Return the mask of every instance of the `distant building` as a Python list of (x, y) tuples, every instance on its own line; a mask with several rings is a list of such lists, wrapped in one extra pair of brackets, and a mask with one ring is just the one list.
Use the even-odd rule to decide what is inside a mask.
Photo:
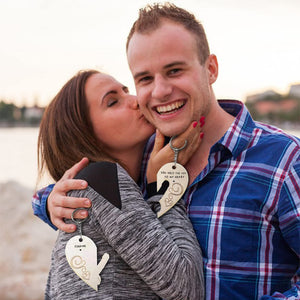
[(262, 101), (268, 99), (280, 99), (281, 97), (281, 95), (276, 92), (272, 90), (268, 90), (266, 91), (261, 93), (250, 95), (248, 95), (246, 99), (246, 103), (255, 103), (259, 101)]
[(254, 106), (258, 114), (262, 115), (266, 115), (272, 113), (287, 113), (292, 111), (298, 107), (298, 101), (295, 99), (283, 99), (279, 101), (270, 101), (268, 100), (256, 102)]
[(45, 108), (39, 107), (36, 105), (32, 107), (27, 107), (24, 112), (24, 118), (27, 119), (41, 119), (42, 116)]
[(258, 94), (249, 95), (246, 99), (245, 103), (251, 113), (255, 119), (260, 120), (266, 120), (278, 122), (283, 122), (287, 121), (299, 123), (300, 121), (300, 84), (294, 84), (296, 85), (291, 85), (289, 93), (285, 95), (278, 94), (278, 93), (272, 90), (268, 90), (262, 93)]
[(300, 98), (300, 84), (294, 84), (290, 86), (289, 95), (289, 96), (296, 97)]

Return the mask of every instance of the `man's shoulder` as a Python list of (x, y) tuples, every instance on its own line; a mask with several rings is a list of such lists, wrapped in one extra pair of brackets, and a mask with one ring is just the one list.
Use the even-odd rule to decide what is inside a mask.
[(280, 146), (290, 145), (300, 150), (300, 138), (288, 133), (280, 128), (272, 125), (266, 124), (259, 122), (255, 121), (257, 130), (260, 134), (262, 141), (267, 142), (272, 141), (270, 142), (275, 142)]
[(260, 149), (259, 153), (260, 153), (262, 159), (266, 159), (267, 156), (273, 163), (277, 162), (276, 165), (283, 167), (281, 164), (283, 163), (291, 166), (300, 161), (300, 140), (299, 138), (288, 133), (277, 127), (271, 125), (255, 122), (256, 124), (255, 132), (253, 135), (253, 139), (252, 141), (256, 150)]

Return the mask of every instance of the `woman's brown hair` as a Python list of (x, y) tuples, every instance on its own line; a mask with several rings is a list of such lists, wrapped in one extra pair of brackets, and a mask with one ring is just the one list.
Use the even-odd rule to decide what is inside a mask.
[(38, 140), (38, 162), (39, 180), (47, 169), (55, 181), (59, 180), (63, 176), (64, 172), (86, 156), (90, 161), (109, 160), (115, 160), (107, 154), (95, 136), (92, 124), (89, 116), (89, 112), (85, 92), (85, 85), (89, 77), (100, 72), (95, 70), (88, 70), (79, 72), (66, 83), (50, 103), (46, 109), (43, 115), (40, 126)]

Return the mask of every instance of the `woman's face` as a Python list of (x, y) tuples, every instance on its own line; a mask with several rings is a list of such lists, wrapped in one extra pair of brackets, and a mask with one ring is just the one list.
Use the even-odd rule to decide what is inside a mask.
[(101, 143), (105, 145), (110, 154), (115, 156), (116, 158), (120, 157), (122, 152), (135, 151), (143, 148), (146, 141), (154, 131), (154, 127), (146, 120), (140, 111), (137, 104), (137, 97), (129, 94), (128, 88), (117, 81), (112, 77), (105, 74), (98, 73), (90, 76), (85, 85), (85, 90), (89, 111), (95, 134)]

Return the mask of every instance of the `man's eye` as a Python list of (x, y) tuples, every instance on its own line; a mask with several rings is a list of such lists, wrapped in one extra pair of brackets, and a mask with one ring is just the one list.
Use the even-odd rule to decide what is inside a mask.
[(146, 76), (141, 78), (137, 81), (140, 83), (144, 83), (150, 81), (152, 77), (150, 76)]
[(175, 69), (173, 69), (169, 71), (170, 76), (171, 75), (176, 74), (182, 70), (178, 68)]
[(111, 99), (107, 102), (107, 106), (110, 107), (114, 105), (119, 101), (115, 99)]

